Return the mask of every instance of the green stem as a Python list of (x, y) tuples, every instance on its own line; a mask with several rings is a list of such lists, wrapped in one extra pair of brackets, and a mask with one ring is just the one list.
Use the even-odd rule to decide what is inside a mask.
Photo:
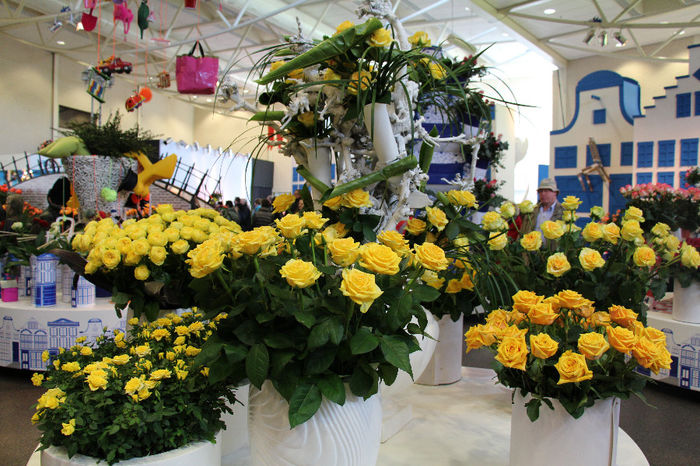
[(261, 290), (264, 299), (266, 310), (270, 309), (269, 308), (269, 301), (270, 301), (268, 296), (267, 291), (261, 279), (261, 274), (257, 256), (254, 256), (253, 259), (256, 272), (255, 278)]
[(229, 297), (233, 300), (234, 298), (231, 289), (229, 285), (225, 280), (222, 274), (220, 269), (217, 269), (216, 274), (216, 276), (219, 282), (225, 290)]

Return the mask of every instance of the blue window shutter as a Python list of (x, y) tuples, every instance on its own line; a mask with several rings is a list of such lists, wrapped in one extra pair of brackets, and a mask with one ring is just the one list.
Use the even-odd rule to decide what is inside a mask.
[(695, 102), (694, 115), (696, 116), (700, 115), (700, 91), (697, 91), (694, 93), (695, 97)]
[(620, 157), (620, 166), (633, 166), (633, 156), (634, 148), (632, 142), (621, 142)]
[(603, 194), (602, 180), (600, 176), (596, 175), (589, 175), (593, 191), (586, 190), (582, 190), (578, 177), (574, 176), (555, 176), (557, 185), (560, 190), (559, 200), (569, 195), (573, 195), (579, 198), (582, 202), (578, 209), (581, 213), (587, 211), (592, 207), (596, 205), (602, 206)]
[(626, 200), (620, 192), (620, 188), (632, 184), (632, 174), (610, 174), (609, 201), (609, 205), (608, 212), (614, 213), (618, 210), (623, 210), (626, 205)]
[(676, 118), (689, 117), (691, 114), (691, 93), (685, 93), (681, 94), (676, 94)]
[(681, 166), (694, 166), (698, 164), (698, 146), (699, 138), (693, 138), (691, 139), (682, 139), (680, 142), (680, 162)]
[(675, 140), (665, 140), (661, 141), (658, 141), (658, 167), (670, 167), (674, 166), (675, 162)]
[(637, 145), (637, 168), (649, 167), (653, 167), (653, 154), (654, 142), (639, 142)]
[[(611, 144), (597, 144), (599, 155), (604, 166), (609, 167), (610, 165), (610, 160)], [(593, 160), (590, 151), (590, 146), (586, 146), (586, 162), (587, 166), (593, 165)]]
[(605, 124), (606, 122), (606, 110), (604, 109), (598, 109), (593, 111), (593, 124)]
[(646, 172), (640, 173), (638, 172), (636, 176), (636, 183), (639, 184), (644, 184), (651, 183), (652, 181), (652, 173), (650, 172)]
[(674, 185), (675, 172), (658, 172), (657, 175), (657, 183), (662, 183), (667, 184), (671, 186), (675, 186)]
[(555, 168), (577, 168), (577, 146), (562, 146), (560, 147), (555, 147)]

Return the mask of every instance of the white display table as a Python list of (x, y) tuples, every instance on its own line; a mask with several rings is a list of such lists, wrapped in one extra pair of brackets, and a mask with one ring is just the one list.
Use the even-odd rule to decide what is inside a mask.
[[(399, 402), (413, 405), (414, 418), (406, 427), (381, 446), (377, 466), (403, 466), (413, 464), (437, 466), (477, 464), (481, 466), (507, 465), (509, 458), (509, 445), (511, 410), (511, 392), (503, 387), (494, 384), (495, 374), (492, 370), (462, 367), (462, 380), (452, 385), (440, 386), (430, 386), (412, 385), (400, 394), (391, 395)], [(621, 428), (618, 437), (617, 466), (648, 466), (648, 462), (639, 448)], [(246, 466), (250, 464), (248, 449), (244, 446), (222, 458), (222, 466)], [(40, 466), (39, 454), (34, 452), (26, 466)], [(246, 412), (238, 406), (240, 415), (246, 416)], [(226, 445), (222, 445), (222, 450), (226, 451)]]
[(74, 308), (69, 304), (60, 302), (60, 294), (56, 306), (36, 307), (30, 297), (21, 298), (15, 302), (0, 302), (0, 366), (31, 370), (45, 370), (45, 365), (40, 358), (44, 350), (57, 354), (59, 346), (65, 348), (74, 345), (77, 337), (86, 336), (86, 342), (90, 342), (103, 333), (103, 327), (125, 330), (125, 318), (118, 318), (113, 304), (109, 298), (97, 298), (94, 305)]

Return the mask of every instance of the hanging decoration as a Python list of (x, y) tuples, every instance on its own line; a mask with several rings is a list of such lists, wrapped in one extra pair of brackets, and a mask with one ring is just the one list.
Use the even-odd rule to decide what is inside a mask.
[(124, 0), (113, 0), (114, 2), (113, 22), (116, 26), (117, 21), (122, 21), (124, 28), (124, 35), (128, 34), (132, 20), (133, 21), (134, 16), (132, 10), (127, 6), (127, 2)]
[(137, 159), (139, 165), (137, 178), (137, 182), (133, 189), (134, 193), (141, 197), (145, 197), (149, 196), (149, 189), (151, 184), (158, 179), (169, 179), (173, 175), (177, 161), (177, 156), (172, 154), (154, 163), (143, 153), (132, 153), (124, 155)]
[(142, 0), (137, 13), (137, 22), (140, 32), (140, 38), (143, 39), (143, 34), (144, 30), (148, 29), (149, 25), (150, 15), (150, 11), (147, 0)]
[(165, 71), (160, 71), (157, 76), (158, 78), (157, 87), (161, 89), (169, 88), (171, 84), (171, 80), (169, 72)]
[(126, 99), (125, 105), (127, 112), (132, 112), (137, 109), (141, 107), (143, 103), (151, 101), (152, 96), (152, 91), (147, 87), (143, 87), (139, 92), (133, 95)]
[(90, 31), (94, 30), (97, 24), (98, 18), (92, 14), (94, 9), (90, 9), (90, 12), (82, 12), (81, 22), (82, 26), (85, 31)]
[(109, 74), (101, 73), (96, 67), (92, 67), (82, 72), (82, 80), (86, 82), (87, 84), (86, 92), (101, 103), (104, 103), (104, 95), (107, 88), (111, 87), (112, 83)]
[[(205, 56), (201, 43), (197, 40), (188, 54), (177, 56), (176, 61), (176, 77), (178, 92), (182, 94), (201, 94), (206, 95), (215, 93), (218, 77), (218, 72), (219, 66), (217, 57), (209, 56)], [(195, 52), (198, 47), (201, 56), (196, 57)]]
[(184, 0), (184, 7), (188, 9), (195, 9), (197, 6), (197, 0)]

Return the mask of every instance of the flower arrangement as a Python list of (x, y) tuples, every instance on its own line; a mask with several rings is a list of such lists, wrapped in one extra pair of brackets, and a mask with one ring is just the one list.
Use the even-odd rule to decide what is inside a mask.
[(620, 192), (627, 200), (627, 207), (632, 206), (643, 210), (647, 219), (645, 230), (647, 231), (658, 222), (665, 223), (673, 230), (681, 228), (694, 232), (700, 227), (700, 189), (691, 184), (687, 189), (675, 188), (663, 183), (651, 183), (632, 186), (628, 185), (620, 188)]
[[(439, 271), (447, 268), (448, 260), (440, 247), (430, 243), (416, 244), (411, 251), (405, 243), (382, 232), (378, 237), (384, 243), (371, 241), (361, 245), (350, 232), (360, 233), (355, 226), (337, 222), (332, 224), (317, 211), (289, 214), (276, 221), (276, 226), (260, 227), (224, 238), (210, 238), (188, 253), (190, 272), (195, 279), (190, 286), (195, 292), (195, 301), (212, 316), (224, 311), (227, 315), (201, 352), (199, 361), (221, 377), (228, 375), (234, 380), (248, 379), (258, 389), (267, 379), (289, 403), (289, 423), (292, 428), (306, 421), (318, 410), (323, 397), (342, 405), (345, 400), (344, 382), (355, 395), (367, 398), (377, 393), (380, 381), (392, 385), (399, 369), (411, 374), (409, 353), (419, 349), (415, 335), (422, 335), (427, 320), (421, 305), (439, 298), (439, 291), (418, 281), (426, 270)], [(340, 199), (345, 205), (370, 199), (368, 193), (355, 192)], [(285, 211), (285, 197), (277, 196), (275, 210)]]
[(688, 170), (685, 175), (685, 183), (686, 187), (700, 187), (700, 167), (696, 166)]
[(477, 154), (477, 166), (481, 168), (491, 168), (496, 171), (499, 168), (503, 168), (502, 160), (509, 146), (508, 142), (502, 140), (502, 135), (494, 136), (493, 132), (490, 132), (480, 144)]
[(123, 310), (128, 305), (137, 318), (143, 314), (151, 321), (156, 319), (160, 310), (194, 306), (195, 302), (187, 287), (191, 279), (186, 262), (188, 251), (211, 238), (228, 237), (241, 231), (239, 224), (226, 219), (213, 209), (202, 208), (188, 211), (175, 211), (171, 205), (159, 205), (152, 216), (140, 220), (128, 219), (119, 226), (110, 218), (89, 222), (83, 231), (72, 238), (71, 246), (74, 251), (87, 255), (86, 260), (69, 253), (58, 251), (57, 253), (88, 279), (97, 285), (113, 292), (113, 300), (118, 311)]
[(506, 199), (498, 194), (498, 191), (505, 181), (498, 181), (495, 179), (488, 180), (484, 179), (476, 179), (475, 177), (472, 191), (476, 198), (480, 211), (486, 211), (489, 207), (493, 207), (501, 204)]
[(677, 279), (682, 288), (686, 288), (694, 282), (700, 281), (700, 254), (697, 249), (697, 244), (691, 244), (692, 239), (681, 242), (677, 237), (671, 234), (669, 225), (659, 222), (651, 229), (650, 233), (647, 237), (648, 241), (661, 251), (665, 260), (669, 261), (670, 266), (660, 270), (658, 275), (654, 279), (655, 286), (662, 289), (667, 283), (669, 278)]
[(208, 368), (193, 365), (195, 358), (224, 315), (210, 321), (203, 320), (201, 314), (186, 312), (181, 315), (169, 314), (149, 324), (140, 324), (135, 317), (129, 323), (132, 327), (128, 337), (120, 331), (100, 336), (94, 344), (83, 344), (86, 337), (79, 337), (75, 346), (59, 350), (59, 355), (51, 356), (45, 351), (43, 359), (50, 362), (47, 372), (33, 374), (32, 383), (47, 389), (38, 401), (32, 421), (41, 431), (41, 450), (52, 446), (64, 447), (69, 457), (79, 454), (95, 457), (110, 464), (136, 457), (156, 454), (202, 440), (214, 441), (215, 434), (225, 426), (220, 419), (223, 412), (231, 412), (225, 401), (236, 402), (233, 390), (225, 381), (211, 382)]
[[(638, 313), (642, 322), (646, 322), (646, 307), (643, 300), (650, 289), (659, 300), (666, 291), (666, 283), (656, 279), (664, 276), (664, 270), (681, 259), (677, 254), (680, 242), (670, 235), (664, 236), (664, 241), (646, 242), (641, 224), (645, 222), (644, 213), (636, 207), (629, 207), (616, 223), (589, 222), (583, 229), (576, 226), (576, 211), (581, 202), (576, 196), (568, 196), (563, 201), (564, 216), (562, 221), (545, 221), (540, 229), (512, 238), (505, 234), (507, 223), (515, 214), (515, 207), (510, 203), (503, 204), (498, 211), (486, 212), (481, 225), (490, 232), (490, 239), (481, 252), (502, 266), (501, 273), (509, 278), (504, 284), (514, 286), (511, 290), (528, 289), (540, 295), (569, 289), (576, 290), (588, 299), (596, 302), (604, 309), (616, 304), (626, 306)], [(592, 218), (602, 218), (602, 209), (593, 207)]]
[(471, 327), (466, 334), (467, 351), (485, 346), (495, 355), (495, 367), (499, 383), (511, 388), (520, 389), (522, 396), (529, 394), (533, 397), (526, 405), (529, 418), (534, 421), (538, 418), (540, 407), (543, 403), (553, 409), (551, 399), (557, 399), (572, 417), (577, 418), (598, 399), (613, 397), (627, 399), (632, 394), (639, 395), (646, 382), (646, 378), (634, 372), (638, 364), (656, 373), (661, 369), (670, 369), (671, 357), (666, 347), (666, 334), (656, 329), (642, 325), (637, 319), (637, 314), (628, 308), (617, 305), (601, 308), (575, 291), (566, 289), (546, 298), (531, 291), (521, 290), (512, 297), (512, 310), (496, 309), (487, 316), (486, 323)]

